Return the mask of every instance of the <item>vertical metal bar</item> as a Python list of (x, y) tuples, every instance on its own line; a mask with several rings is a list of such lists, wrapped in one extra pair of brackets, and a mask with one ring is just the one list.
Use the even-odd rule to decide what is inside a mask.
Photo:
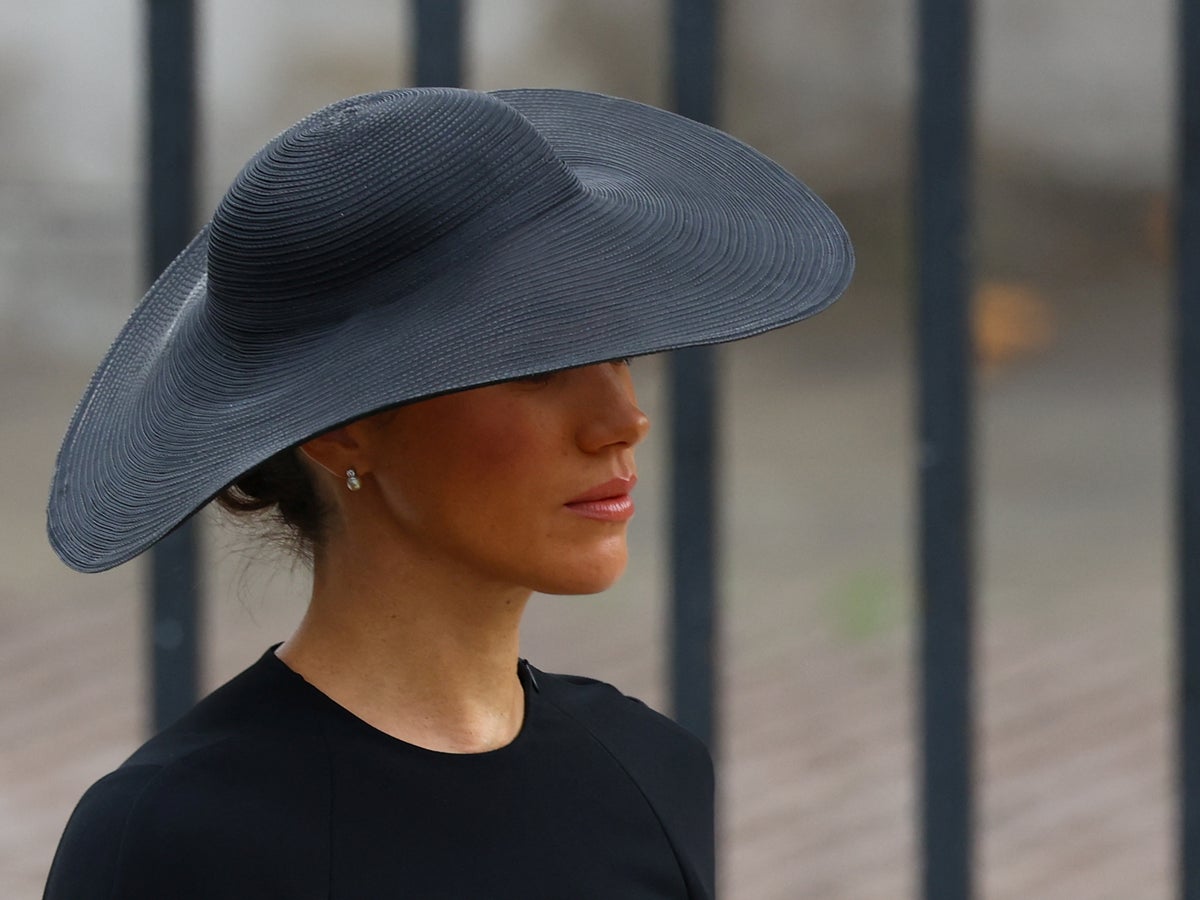
[(923, 861), (923, 895), (930, 900), (963, 900), (972, 896), (972, 623), (971, 342), (969, 323), (970, 273), (969, 261), (971, 122), (971, 0), (919, 0), (916, 207), (919, 372), (920, 532), (921, 666)]
[[(672, 710), (677, 720), (704, 741), (715, 754), (716, 596), (716, 391), (715, 352), (710, 346), (678, 350), (669, 357), (669, 389), (671, 446), (671, 669)], [(672, 79), (675, 111), (698, 121), (710, 123), (714, 120), (717, 16), (717, 0), (673, 0), (671, 21)]]
[(416, 48), (415, 81), (416, 86), (460, 86), (463, 82), (462, 28), (463, 16), (462, 0), (412, 0), (415, 19)]
[(1178, 124), (1179, 195), (1177, 229), (1178, 290), (1175, 355), (1177, 420), (1176, 431), (1176, 462), (1179, 487), (1177, 493), (1176, 526), (1179, 686), (1178, 776), (1180, 781), (1180, 831), (1179, 838), (1180, 896), (1189, 900), (1200, 900), (1200, 10), (1194, 2), (1183, 0), (1179, 3)]
[[(148, 77), (146, 148), (148, 167), (144, 199), (144, 259), (148, 281), (153, 280), (189, 242), (195, 231), (195, 43), (194, 12), (191, 0), (146, 0)], [(152, 551), (150, 578), (151, 601), (148, 613), (148, 651), (152, 673), (152, 726), (157, 731), (174, 721), (196, 701), (198, 681), (197, 631), (199, 586), (196, 531), (190, 521), (161, 541)]]

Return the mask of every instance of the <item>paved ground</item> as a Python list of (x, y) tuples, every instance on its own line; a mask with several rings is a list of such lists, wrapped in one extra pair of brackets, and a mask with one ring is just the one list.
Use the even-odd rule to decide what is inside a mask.
[[(1112, 232), (1134, 227), (1137, 209), (1118, 203), (1098, 210), (1080, 207), (984, 235), (983, 275), (1032, 285), (1054, 316), (1049, 347), (989, 371), (980, 383), (979, 846), (980, 896), (990, 898), (1164, 898), (1172, 894), (1169, 602), (1165, 279), (1142, 249), (1114, 261)], [(725, 897), (773, 900), (915, 897), (911, 519), (910, 355), (895, 200), (865, 198), (845, 211), (865, 248), (860, 280), (840, 305), (807, 325), (725, 351), (724, 608), (722, 627), (721, 875)], [(101, 576), (78, 576), (61, 567), (44, 544), (40, 515), (54, 447), (90, 368), (17, 332), (0, 343), (0, 443), (8, 470), (0, 496), (0, 897), (37, 897), (59, 831), (83, 787), (127, 755), (142, 733), (140, 570), (135, 564)], [(663, 510), (659, 501), (665, 434), (661, 427), (645, 451), (634, 563), (621, 586), (601, 598), (539, 599), (529, 615), (524, 652), (543, 667), (597, 675), (662, 704)], [(206, 610), (206, 683), (215, 685), (286, 633), (303, 604), (303, 580), (229, 549), (238, 535), (210, 528), (207, 547), (215, 570)], [(1096, 262), (1085, 273), (1002, 265), (1003, 260), (1037, 258), (1011, 246)], [(650, 414), (662, 407), (660, 366), (651, 360), (636, 367)], [(985, 204), (1021, 204), (1037, 213), (1039, 200), (1006, 194), (985, 196)], [(1100, 236), (1084, 237), (1101, 214), (1117, 219)]]

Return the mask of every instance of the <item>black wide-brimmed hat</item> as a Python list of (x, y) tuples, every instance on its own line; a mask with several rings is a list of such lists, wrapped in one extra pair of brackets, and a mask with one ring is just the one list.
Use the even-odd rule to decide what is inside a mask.
[(832, 303), (850, 279), (854, 259), (846, 233), (827, 206), (778, 164), (718, 130), (643, 104), (591, 93), (539, 89), (487, 92), (412, 88), (350, 98), (318, 111), (273, 139), (243, 168), (208, 224), (150, 288), (97, 370), (71, 422), (58, 457), (48, 508), (49, 539), (63, 560), (80, 571), (101, 571), (146, 550), (244, 472), (281, 450), (343, 423), (397, 404), (523, 376), (624, 357), (739, 339), (800, 320)]

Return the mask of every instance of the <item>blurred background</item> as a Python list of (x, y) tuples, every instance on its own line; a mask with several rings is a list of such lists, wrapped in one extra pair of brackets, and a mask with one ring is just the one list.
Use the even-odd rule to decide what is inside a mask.
[[(1173, 895), (1172, 696), (1169, 320), (1174, 6), (1163, 0), (982, 0), (977, 5), (977, 134), (974, 325), (977, 369), (978, 674), (978, 886), (987, 898), (1164, 898)], [(722, 550), (720, 828), (722, 896), (737, 898), (898, 898), (917, 894), (913, 633), (914, 482), (910, 192), (914, 22), (912, 4), (891, 0), (738, 0), (723, 9), (718, 124), (792, 168), (843, 217), (859, 249), (858, 277), (838, 305), (803, 325), (721, 350)], [(142, 6), (136, 0), (48, 0), (0, 5), (0, 449), (7, 463), (0, 490), (0, 897), (38, 897), (58, 836), (79, 794), (142, 741), (146, 726), (142, 562), (92, 577), (73, 574), (56, 559), (44, 539), (44, 503), (56, 447), (89, 375), (144, 287), (140, 249)], [(203, 217), (250, 154), (301, 115), (342, 96), (410, 82), (410, 18), (399, 0), (200, 0)], [(476, 0), (467, 7), (466, 85), (480, 89), (540, 84), (596, 90), (666, 104), (667, 3), (644, 0)], [(645, 446), (632, 568), (615, 590), (596, 598), (540, 598), (530, 607), (523, 651), (538, 666), (602, 677), (662, 707), (664, 692), (665, 427)], [(306, 602), (305, 574), (246, 533), (205, 517), (204, 685), (216, 686), (287, 635)], [(634, 369), (649, 415), (663, 412), (662, 362), (637, 361)]]

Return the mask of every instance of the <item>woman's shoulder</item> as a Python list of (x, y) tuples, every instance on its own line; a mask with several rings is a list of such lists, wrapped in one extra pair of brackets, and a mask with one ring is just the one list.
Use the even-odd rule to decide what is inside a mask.
[(122, 766), (98, 780), (80, 799), (65, 828), (48, 880), (45, 898), (156, 897), (224, 896), (225, 885), (254, 883), (273, 868), (270, 853), (263, 855), (261, 835), (270, 834), (279, 853), (307, 854), (310, 861), (320, 858), (321, 846), (306, 847), (312, 837), (294, 826), (327, 806), (328, 780), (319, 738), (289, 728), (288, 699), (273, 705), (271, 688), (254, 666), (203, 700), (179, 721), (141, 746)]
[(711, 760), (706, 746), (689, 731), (635, 697), (628, 696), (611, 684), (585, 676), (545, 673), (530, 666), (534, 690), (589, 731), (620, 735), (624, 742), (642, 743), (662, 749), (664, 744), (678, 752), (701, 760), (711, 768)]
[(530, 667), (532, 685), (539, 695), (582, 728), (609, 753), (645, 791), (669, 802), (675, 797), (688, 798), (687, 802), (712, 795), (714, 778), (712, 758), (705, 744), (689, 731), (637, 699), (626, 695), (611, 684), (581, 676), (545, 673)]
[(605, 682), (579, 676), (542, 673), (530, 666), (531, 686), (540, 696), (570, 718), (603, 748), (637, 786), (658, 817), (684, 868), (711, 892), (714, 881), (714, 770), (711, 756), (705, 744), (683, 727)]
[(256, 789), (264, 789), (292, 775), (288, 766), (324, 764), (319, 714), (315, 716), (307, 695), (270, 651), (257, 662), (202, 699), (180, 719), (141, 745), (116, 771), (102, 779), (88, 792), (107, 805), (124, 805), (134, 810), (147, 806), (158, 794), (169, 793), (175, 803), (181, 800), (201, 805), (210, 804), (225, 791), (244, 793)]
[[(254, 754), (231, 738), (160, 763), (127, 763), (94, 784), (79, 801), (63, 833), (47, 883), (45, 900), (62, 900), (178, 898), (274, 896), (279, 883), (297, 879), (297, 891), (286, 896), (304, 897), (303, 884), (320, 883), (325, 846), (295, 822), (309, 821), (327, 805), (326, 778), (313, 779), (291, 754), (250, 763)], [(264, 845), (262, 835), (272, 836)]]

